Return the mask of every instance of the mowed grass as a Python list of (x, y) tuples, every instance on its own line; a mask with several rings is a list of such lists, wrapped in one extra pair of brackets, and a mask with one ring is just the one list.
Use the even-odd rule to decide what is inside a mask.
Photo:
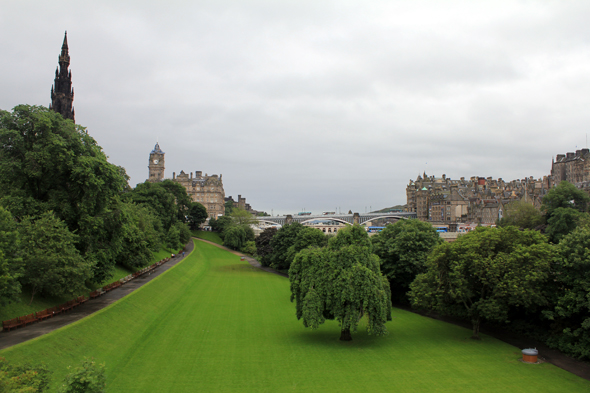
[(487, 336), (481, 341), (471, 341), (469, 330), (400, 310), (394, 310), (393, 321), (388, 323), (389, 336), (378, 338), (367, 336), (363, 326), (349, 343), (339, 342), (339, 327), (333, 320), (314, 331), (304, 328), (294, 315), (294, 306), (289, 300), (289, 284), (286, 278), (254, 269), (234, 255), (203, 242), (195, 241), (195, 250), (182, 262), (129, 296), (90, 317), (62, 329), (26, 343), (1, 351), (0, 355), (11, 361), (44, 361), (51, 366), (55, 384), (62, 379), (68, 365), (75, 365), (85, 356), (93, 356), (98, 362), (107, 362), (107, 392), (454, 392), (590, 392), (590, 382), (549, 364), (531, 365), (520, 363), (520, 350)]
[(196, 231), (192, 231), (193, 236), (216, 243), (222, 245), (223, 241), (220, 237), (218, 233), (209, 231), (202, 231), (194, 230)]

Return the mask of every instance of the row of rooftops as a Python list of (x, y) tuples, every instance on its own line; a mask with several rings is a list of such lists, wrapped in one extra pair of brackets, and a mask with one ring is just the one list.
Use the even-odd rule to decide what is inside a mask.
[(569, 152), (565, 154), (559, 154), (555, 157), (554, 162), (555, 163), (564, 163), (569, 161), (578, 160), (583, 160), (587, 159), (590, 154), (590, 149), (586, 148), (582, 148), (584, 149), (576, 150), (574, 154), (574, 152)]

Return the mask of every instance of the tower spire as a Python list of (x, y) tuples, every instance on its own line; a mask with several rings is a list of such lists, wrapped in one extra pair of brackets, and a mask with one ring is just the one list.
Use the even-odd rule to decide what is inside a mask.
[(59, 66), (56, 70), (56, 74), (52, 88), (51, 95), (51, 99), (52, 101), (49, 108), (61, 114), (66, 119), (70, 119), (75, 121), (73, 107), (72, 109), (73, 95), (73, 91), (71, 79), (71, 72), (68, 70), (70, 62), (69, 50), (67, 40), (67, 30), (65, 33), (60, 55), (58, 57)]

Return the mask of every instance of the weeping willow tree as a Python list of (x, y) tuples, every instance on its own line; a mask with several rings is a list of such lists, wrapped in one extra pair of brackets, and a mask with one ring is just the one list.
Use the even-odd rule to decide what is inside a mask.
[(379, 258), (373, 254), (373, 248), (366, 232), (361, 226), (356, 226), (341, 230), (336, 237), (330, 239), (327, 248), (310, 248), (300, 251), (296, 256), (289, 270), (291, 289), (291, 302), (295, 301), (297, 318), (302, 319), (305, 327), (317, 328), (327, 320), (337, 320), (341, 327), (340, 340), (350, 341), (361, 319), (366, 317), (368, 333), (379, 336), (387, 334), (385, 323), (391, 319), (391, 294), (388, 281), (380, 272)]

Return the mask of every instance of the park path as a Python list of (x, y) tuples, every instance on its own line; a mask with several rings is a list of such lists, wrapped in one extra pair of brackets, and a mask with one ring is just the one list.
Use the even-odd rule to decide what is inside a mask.
[(186, 256), (178, 255), (149, 273), (143, 275), (134, 279), (115, 289), (95, 299), (90, 299), (85, 303), (66, 313), (62, 313), (50, 318), (25, 327), (12, 330), (9, 332), (4, 331), (0, 332), (0, 350), (27, 341), (68, 325), (100, 310), (120, 299), (144, 285), (180, 262), (195, 248), (192, 239), (185, 247)]

